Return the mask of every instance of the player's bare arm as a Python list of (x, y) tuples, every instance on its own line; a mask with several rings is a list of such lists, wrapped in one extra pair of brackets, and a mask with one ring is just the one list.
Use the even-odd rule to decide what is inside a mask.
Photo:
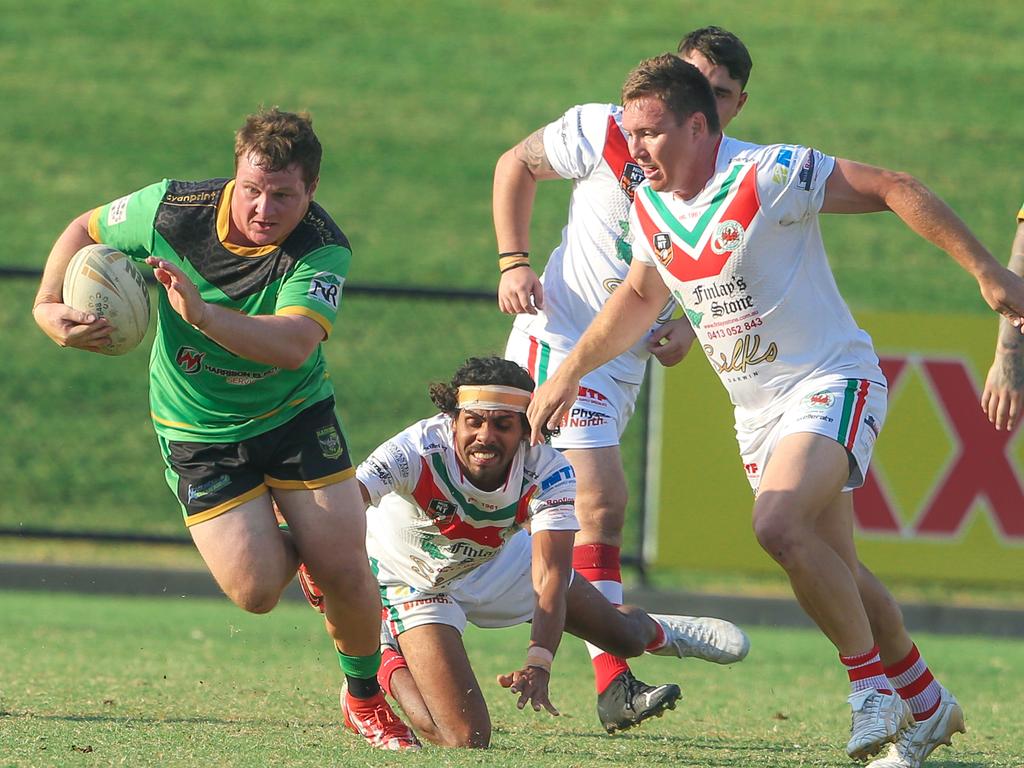
[[(1000, 318), (994, 361), (987, 375), (981, 402), (982, 408), (997, 430), (1012, 428), (1019, 418), (1024, 397), (1024, 342), (1019, 331), (1005, 318)], [(1024, 276), (1024, 221), (1018, 223), (1007, 268), (1016, 275)]]
[(531, 426), (531, 445), (543, 442), (542, 428), (555, 429), (566, 411), (577, 398), (580, 377), (623, 353), (647, 333), (668, 299), (669, 291), (654, 267), (634, 259), (624, 281), (614, 292), (553, 376), (537, 388), (528, 410), (528, 416)]
[[(537, 181), (560, 178), (549, 162), (543, 144), (543, 127), (504, 153), (498, 161), (495, 170), (492, 202), (494, 222), (499, 254), (529, 253), (529, 230)], [(538, 308), (543, 308), (543, 289), (536, 271), (529, 264), (503, 270), (499, 283), (498, 298), (501, 311), (510, 314), (528, 313), (535, 314)]]
[(530, 646), (525, 664), (520, 670), (499, 677), (499, 684), (520, 695), (516, 706), (522, 710), (529, 702), (536, 712), (543, 708), (553, 715), (560, 714), (550, 700), (549, 690), (551, 661), (558, 647), (565, 626), (566, 596), (572, 569), (572, 550), (574, 535), (573, 531), (540, 531), (532, 536), (532, 572), (536, 601), (532, 624)]
[(180, 268), (165, 260), (151, 257), (146, 260), (154, 269), (154, 275), (166, 291), (172, 308), (184, 319), (213, 340), (245, 359), (290, 370), (300, 367), (323, 339), (324, 332), (320, 325), (310, 318), (298, 315), (247, 315), (203, 301), (196, 287)]
[(914, 232), (946, 252), (977, 280), (983, 297), (990, 307), (1019, 328), (1024, 311), (1024, 281), (997, 262), (991, 254), (944, 201), (913, 176), (839, 158), (827, 183), (822, 213), (865, 213), (886, 210), (892, 211)]
[(88, 221), (91, 211), (82, 214), (70, 222), (53, 246), (46, 262), (41, 282), (34, 301), (33, 316), (37, 324), (54, 342), (63, 347), (71, 347), (97, 352), (109, 343), (112, 329), (110, 323), (104, 318), (76, 310), (64, 304), (62, 288), (64, 277), (71, 259), (79, 249), (94, 242), (88, 232)]

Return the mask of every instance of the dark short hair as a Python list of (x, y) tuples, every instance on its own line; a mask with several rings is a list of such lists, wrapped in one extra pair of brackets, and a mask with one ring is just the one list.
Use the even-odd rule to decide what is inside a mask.
[(681, 60), (676, 54), (667, 53), (660, 56), (643, 60), (629, 74), (622, 88), (622, 104), (644, 98), (652, 97), (660, 99), (680, 122), (698, 112), (704, 114), (710, 133), (721, 131), (716, 102), (711, 86), (703, 74), (694, 66)]
[(239, 158), (255, 155), (254, 164), (266, 171), (274, 172), (283, 170), (294, 164), (299, 165), (307, 190), (319, 177), (322, 154), (322, 147), (312, 127), (312, 120), (308, 113), (296, 113), (284, 112), (275, 107), (248, 116), (243, 126), (235, 134), (235, 167), (237, 171)]
[[(529, 373), (517, 363), (495, 356), (470, 358), (456, 371), (450, 383), (434, 383), (429, 386), (430, 399), (439, 410), (454, 418), (458, 412), (457, 391), (461, 385), (496, 385), (514, 387), (531, 392), (535, 390), (535, 384)], [(522, 413), (522, 419), (525, 431), (529, 433), (530, 427), (526, 416)]]
[(700, 53), (713, 64), (724, 66), (732, 79), (740, 82), (742, 88), (746, 87), (753, 66), (750, 54), (743, 42), (734, 34), (718, 26), (706, 26), (694, 30), (686, 35), (679, 43), (678, 53), (684, 56), (696, 51)]

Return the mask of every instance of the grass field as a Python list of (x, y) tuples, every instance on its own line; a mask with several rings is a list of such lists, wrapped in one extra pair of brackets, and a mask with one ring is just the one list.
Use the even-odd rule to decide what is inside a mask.
[[(1017, 4), (1001, 0), (977, 7), (948, 0), (911, 4), (795, 0), (786, 4), (655, 0), (633, 8), (605, 0), (490, 2), (449, 0), (427, 3), (294, 3), (184, 0), (173, 7), (116, 0), (30, 4), (0, 0), (0, 101), (8, 106), (0, 131), (5, 153), (4, 184), (0, 185), (0, 227), (6, 235), (0, 265), (40, 267), (54, 238), (73, 215), (164, 176), (198, 178), (231, 173), (231, 133), (245, 114), (261, 103), (310, 109), (327, 151), (318, 197), (355, 244), (351, 282), (494, 288), (496, 279), (489, 208), (492, 167), (501, 151), (575, 102), (615, 100), (624, 75), (640, 58), (674, 47), (683, 31), (716, 22), (742, 35), (755, 59), (748, 106), (732, 127), (734, 135), (756, 141), (793, 141), (918, 174), (949, 200), (1000, 258), (1006, 255), (1022, 190), (1014, 157), (1024, 141)], [(33, 283), (0, 280), (0, 348), (7, 363), (0, 387), (7, 419), (0, 436), (0, 524), (178, 532), (178, 515), (164, 483), (146, 406), (144, 350), (113, 360), (55, 349), (29, 318)], [(328, 353), (348, 434), (357, 457), (429, 410), (424, 388), (470, 354), (501, 351), (510, 321), (487, 304), (348, 298)], [(838, 280), (854, 307), (983, 311), (976, 289), (946, 258), (901, 229), (890, 217), (830, 217), (824, 223)], [(533, 226), (534, 252), (548, 253), (564, 220), (567, 185), (542, 185)], [(625, 446), (634, 499), (639, 489), (638, 440), (632, 433)]]
[[(0, 592), (0, 615), (4, 615), (4, 640), (0, 648), (0, 766), (265, 766), (394, 765), (396, 757), (377, 753), (339, 731), (336, 698), (340, 675), (316, 616), (304, 605), (284, 604), (267, 616), (251, 616), (220, 600), (125, 599), (59, 594), (45, 596)], [(749, 659), (734, 668), (648, 657), (633, 664), (641, 679), (678, 682), (685, 692), (681, 708), (626, 734), (608, 738), (600, 731), (594, 712), (592, 677), (582, 644), (569, 637), (562, 644), (552, 685), (552, 699), (564, 714), (558, 719), (515, 710), (513, 698), (492, 683), (495, 675), (519, 664), (528, 636), (522, 629), (485, 631), (469, 629), (466, 639), (495, 724), (492, 749), (487, 753), (430, 749), (400, 760), (408, 765), (559, 767), (657, 765), (734, 768), (850, 765), (843, 751), (849, 728), (844, 675), (829, 644), (814, 632), (754, 629)], [(917, 639), (931, 665), (964, 704), (969, 731), (951, 750), (939, 751), (929, 766), (1017, 767), (1024, 751), (1018, 703), (1024, 699), (1024, 646), (1016, 641), (922, 636)]]

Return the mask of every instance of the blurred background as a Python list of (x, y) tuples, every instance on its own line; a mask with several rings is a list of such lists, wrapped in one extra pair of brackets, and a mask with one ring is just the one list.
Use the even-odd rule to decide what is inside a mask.
[[(324, 2), (52, 2), (36, 7), (0, 0), (0, 145), (3, 149), (0, 222), (7, 244), (0, 255), (0, 396), (6, 414), (0, 440), (0, 559), (199, 565), (190, 547), (117, 543), (126, 533), (157, 541), (186, 539), (178, 507), (167, 487), (148, 414), (146, 380), (148, 344), (119, 359), (58, 349), (33, 324), (29, 309), (49, 247), (71, 217), (162, 178), (197, 179), (231, 175), (233, 131), (260, 105), (310, 111), (326, 152), (317, 197), (350, 238), (355, 253), (339, 321), (326, 348), (346, 434), (357, 459), (414, 420), (430, 415), (427, 383), (447, 378), (466, 356), (501, 352), (512, 320), (495, 308), (497, 273), (489, 194), (494, 163), (503, 151), (577, 102), (616, 101), (625, 73), (643, 57), (675, 49), (683, 33), (713, 23), (739, 34), (754, 57), (748, 103), (729, 133), (759, 143), (790, 142), (916, 174), (947, 200), (1002, 263), (1006, 261), (1024, 191), (1019, 160), (1024, 140), (1019, 14), (1016, 3), (909, 2), (798, 0), (783, 3), (550, 1)], [(703, 389), (690, 389), (689, 367), (708, 369), (701, 359), (687, 361), (656, 386), (656, 406), (645, 420), (647, 393), (623, 443), (632, 496), (626, 552), (646, 559), (656, 584), (721, 589), (778, 578), (747, 532), (741, 549), (730, 532), (702, 548), (699, 520), (730, 521), (722, 530), (749, 531), (749, 494), (734, 450), (708, 457), (699, 472), (730, 491), (722, 498), (674, 471), (680, 454), (656, 439), (668, 432), (691, 449), (709, 439), (704, 422), (671, 404), (689, 400), (703, 414)], [(996, 328), (970, 277), (890, 216), (825, 218), (822, 225), (839, 286), (856, 313), (899, 359), (960, 358), (968, 381), (980, 392)], [(881, 531), (862, 526), (862, 537), (897, 545), (917, 536), (916, 520), (962, 451), (923, 367), (907, 407), (902, 436), (880, 465), (892, 517)], [(959, 547), (967, 524), (978, 526), (975, 560), (1018, 557), (1024, 535), (1013, 534), (1024, 508), (1003, 528), (981, 488), (945, 542)], [(988, 598), (1018, 604), (1024, 574), (1006, 562), (999, 572), (932, 586), (934, 565), (906, 573), (911, 593), (944, 598), (969, 581)], [(534, 261), (542, 266), (565, 221), (568, 183), (542, 184), (531, 229)], [(977, 324), (951, 347), (899, 334), (900, 327), (962, 325), (961, 317)], [(910, 457), (942, 440), (916, 426), (934, 422), (946, 438), (923, 475)], [(727, 411), (713, 433), (732, 444)], [(955, 559), (941, 547), (925, 563)], [(1016, 441), (999, 450), (1017, 462)]]

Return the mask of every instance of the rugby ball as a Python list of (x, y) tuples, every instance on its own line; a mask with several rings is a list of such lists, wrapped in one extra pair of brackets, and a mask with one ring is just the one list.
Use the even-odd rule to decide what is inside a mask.
[(64, 303), (78, 310), (107, 318), (113, 327), (109, 345), (98, 351), (108, 355), (121, 355), (136, 347), (146, 335), (150, 317), (149, 292), (140, 271), (125, 254), (105, 244), (90, 244), (78, 251), (69, 264), (64, 277), (63, 290)]

